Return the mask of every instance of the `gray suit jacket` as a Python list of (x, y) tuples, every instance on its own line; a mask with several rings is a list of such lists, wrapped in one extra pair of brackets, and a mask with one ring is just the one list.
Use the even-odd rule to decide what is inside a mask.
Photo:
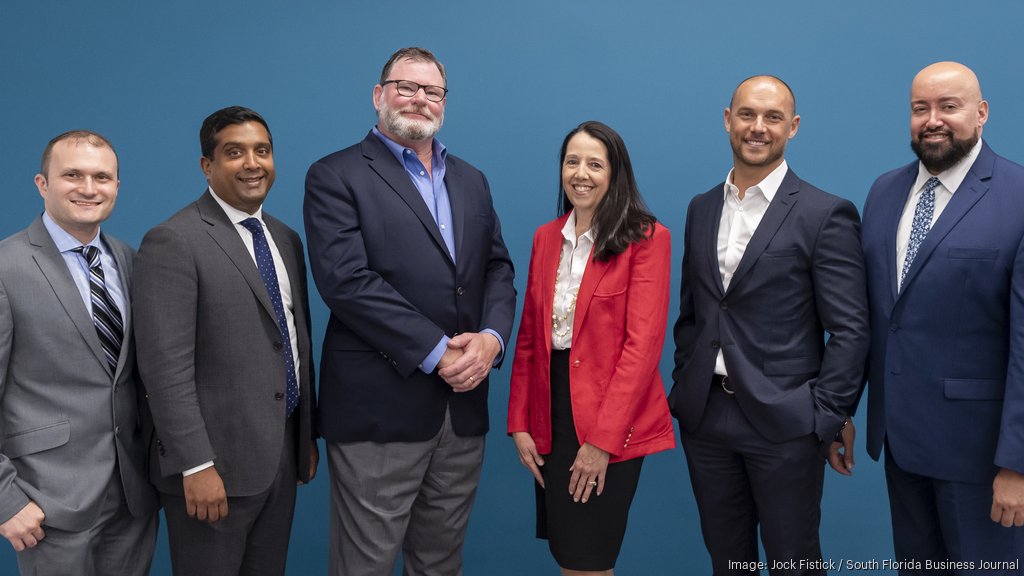
[[(156, 429), (154, 483), (161, 492), (182, 495), (181, 472), (211, 460), (223, 480), (228, 496), (249, 496), (268, 490), (278, 469), (284, 441), (286, 381), (282, 342), (271, 301), (255, 264), (233, 225), (208, 191), (196, 201), (147, 233), (137, 255), (133, 295), (139, 368), (146, 387)], [(291, 418), (298, 418), (297, 477), (308, 481), (314, 395), (306, 273), (301, 240), (293, 230), (264, 212), (262, 216), (284, 260), (291, 286), (297, 335), (301, 403)]]
[[(68, 531), (81, 531), (95, 522), (117, 463), (131, 513), (138, 516), (154, 513), (158, 507), (154, 490), (147, 480), (145, 443), (140, 426), (131, 315), (125, 314), (125, 341), (115, 374), (110, 373), (90, 314), (63, 259), (39, 216), (27, 229), (0, 242), (0, 448), (0, 522), (8, 520), (30, 501), (35, 501), (47, 515), (44, 524)], [(101, 238), (116, 260), (126, 300), (130, 291), (132, 274), (132, 249), (108, 235)]]

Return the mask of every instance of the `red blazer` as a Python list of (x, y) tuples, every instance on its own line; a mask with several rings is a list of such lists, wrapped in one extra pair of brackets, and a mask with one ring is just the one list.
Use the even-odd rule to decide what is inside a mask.
[[(663, 384), (658, 369), (666, 331), (671, 263), (670, 232), (658, 223), (652, 238), (635, 243), (608, 262), (588, 261), (577, 297), (570, 362), (571, 401), (579, 444), (587, 442), (610, 453), (612, 463), (675, 447), (675, 438)], [(508, 432), (529, 431), (541, 455), (551, 452), (550, 366), (552, 345), (552, 315), (555, 279), (563, 238), (561, 232), (568, 215), (539, 227), (534, 237), (524, 307), (515, 349), (509, 403)]]

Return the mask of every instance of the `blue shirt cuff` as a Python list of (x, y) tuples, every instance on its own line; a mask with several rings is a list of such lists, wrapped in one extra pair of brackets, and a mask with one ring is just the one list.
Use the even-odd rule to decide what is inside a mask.
[(420, 370), (427, 374), (433, 373), (447, 348), (449, 338), (445, 335), (419, 365)]
[(481, 333), (486, 333), (491, 334), (496, 337), (499, 342), (501, 349), (500, 353), (496, 356), (492, 366), (496, 366), (502, 361), (505, 351), (505, 343), (502, 337), (495, 331), (488, 328), (481, 330)]

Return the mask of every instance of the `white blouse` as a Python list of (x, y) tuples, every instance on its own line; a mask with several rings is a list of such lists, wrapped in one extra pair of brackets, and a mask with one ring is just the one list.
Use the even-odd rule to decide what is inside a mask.
[(572, 330), (577, 296), (583, 276), (593, 248), (592, 228), (577, 238), (575, 230), (576, 226), (575, 212), (573, 210), (562, 229), (563, 241), (556, 276), (552, 317), (552, 347), (556, 350), (570, 349), (572, 342)]

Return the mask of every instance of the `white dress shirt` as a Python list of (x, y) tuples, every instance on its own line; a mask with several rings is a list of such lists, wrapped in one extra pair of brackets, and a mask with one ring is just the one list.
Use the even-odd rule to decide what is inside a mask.
[[(788, 170), (788, 164), (784, 161), (760, 182), (744, 191), (744, 197), (740, 199), (739, 190), (733, 183), (733, 170), (728, 173), (723, 189), (724, 201), (719, 227), (717, 249), (719, 268), (724, 288), (727, 289), (750, 240), (772, 201)], [(723, 354), (720, 348), (716, 361), (715, 374), (728, 375)]]
[[(919, 162), (918, 176), (908, 194), (908, 198), (899, 222), (896, 239), (896, 280), (898, 289), (903, 270), (917, 203), (924, 189), (926, 183), (933, 175)], [(955, 165), (935, 176), (939, 179), (940, 184), (935, 190), (935, 197), (934, 208), (931, 224), (935, 223), (964, 179), (980, 153), (982, 146), (982, 142), (980, 138), (968, 155)]]
[(565, 350), (571, 348), (573, 335), (572, 331), (576, 299), (587, 264), (591, 258), (591, 254), (594, 247), (592, 229), (577, 237), (576, 232), (576, 216), (573, 210), (562, 229), (563, 240), (554, 293), (553, 315), (565, 320), (552, 327), (552, 347), (556, 350)]

